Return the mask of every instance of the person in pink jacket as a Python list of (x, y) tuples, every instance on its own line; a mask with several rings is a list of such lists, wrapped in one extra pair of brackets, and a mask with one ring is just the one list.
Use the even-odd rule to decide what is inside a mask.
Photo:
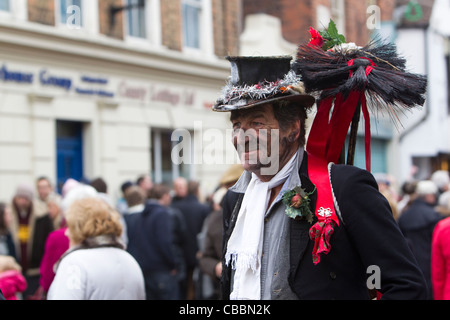
[(27, 287), (27, 283), (24, 276), (22, 275), (20, 271), (14, 270), (8, 270), (0, 274), (0, 288), (5, 297), (6, 300), (18, 300), (17, 294), (23, 292)]
[[(35, 295), (35, 299), (45, 299), (47, 293), (55, 276), (54, 265), (69, 248), (69, 239), (66, 234), (67, 228), (65, 218), (63, 218), (61, 228), (50, 233), (46, 240), (44, 253), (40, 267), (40, 287)], [(65, 213), (70, 205), (74, 200), (89, 197), (96, 197), (97, 193), (93, 187), (79, 183), (72, 179), (68, 179), (68, 181), (64, 184), (63, 189), (62, 212)]]
[(433, 292), (435, 300), (450, 300), (450, 227), (450, 217), (440, 221), (436, 226), (433, 233), (432, 244), (432, 250), (431, 269)]
[(61, 228), (50, 233), (46, 241), (45, 248), (45, 253), (41, 262), (40, 269), (40, 285), (43, 290), (43, 294), (47, 293), (53, 280), (55, 276), (54, 265), (60, 258), (69, 248), (69, 240), (65, 233), (66, 233), (67, 227), (65, 226)]
[(0, 255), (0, 289), (4, 296), (6, 300), (19, 300), (18, 294), (22, 293), (27, 287), (27, 282), (21, 271), (21, 267), (12, 256), (8, 256)]

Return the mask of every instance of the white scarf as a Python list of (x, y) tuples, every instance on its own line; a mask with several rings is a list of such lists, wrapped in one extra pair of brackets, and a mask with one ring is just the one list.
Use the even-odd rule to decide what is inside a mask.
[(235, 227), (228, 242), (225, 258), (227, 266), (231, 262), (232, 269), (235, 270), (233, 282), (233, 290), (230, 295), (230, 299), (235, 300), (244, 300), (242, 299), (259, 300), (261, 297), (261, 291), (260, 274), (264, 227), (264, 218), (270, 198), (271, 189), (285, 182), (292, 170), (298, 153), (296, 153), (283, 168), (268, 182), (262, 182), (253, 172), (251, 180), (246, 190), (238, 216)]

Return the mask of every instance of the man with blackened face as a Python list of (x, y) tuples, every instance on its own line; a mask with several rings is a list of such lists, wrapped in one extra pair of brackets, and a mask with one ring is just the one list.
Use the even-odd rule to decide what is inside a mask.
[[(422, 297), (423, 278), (407, 245), (392, 216), (389, 205), (379, 192), (375, 181), (370, 173), (352, 166), (330, 164), (319, 178), (313, 181), (308, 163), (313, 157), (305, 150), (306, 122), (309, 109), (315, 104), (315, 97), (306, 93), (300, 78), (291, 68), (290, 57), (227, 57), (231, 64), (231, 77), (213, 108), (217, 112), (230, 112), (230, 121), (233, 129), (232, 140), (244, 170), (239, 180), (228, 191), (223, 200), (223, 227), (222, 298), (242, 300), (295, 299), (370, 299), (367, 272), (375, 264), (380, 267), (381, 273), (375, 284), (380, 284), (380, 291), (387, 297), (406, 299)], [(334, 201), (329, 207), (316, 206), (325, 185), (333, 190)], [(384, 245), (378, 242), (380, 229), (390, 245)], [(331, 221), (329, 212), (337, 212)], [(329, 245), (332, 236), (333, 250)]]

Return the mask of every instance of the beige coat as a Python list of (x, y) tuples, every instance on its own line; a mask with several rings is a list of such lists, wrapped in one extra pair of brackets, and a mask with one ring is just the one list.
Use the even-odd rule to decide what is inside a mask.
[[(11, 209), (13, 218), (12, 219), (10, 228), (15, 246), (16, 250), (16, 256), (20, 262), (21, 256), (20, 244), (19, 237), (19, 214), (11, 202)], [(29, 222), (29, 227), (27, 252), (28, 260), (29, 262), (31, 258), (31, 252), (33, 245), (33, 237), (35, 229), (35, 223), (37, 218), (42, 217), (47, 213), (42, 211), (38, 213), (35, 209), (35, 205), (33, 201), (32, 211)], [(29, 269), (26, 271), (26, 275), (35, 275), (39, 274), (39, 268), (35, 268), (33, 269)]]

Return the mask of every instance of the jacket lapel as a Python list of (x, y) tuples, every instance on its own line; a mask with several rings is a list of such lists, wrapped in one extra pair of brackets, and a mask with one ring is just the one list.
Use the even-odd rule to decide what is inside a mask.
[[(310, 242), (309, 231), (312, 225), (303, 219), (299, 220), (295, 219), (291, 219), (290, 234), (290, 271), (289, 280), (290, 284), (293, 284), (296, 272), (298, 268), (299, 264), (305, 253), (309, 243)], [(306, 152), (300, 168), (299, 173), (302, 188), (308, 193), (313, 192), (310, 197), (310, 208), (312, 212), (315, 212), (315, 208), (317, 196), (317, 192), (315, 190), (315, 185), (308, 179), (307, 162), (307, 157)], [(314, 217), (313, 223), (315, 223), (317, 218)]]
[[(296, 272), (300, 262), (303, 257), (310, 242), (309, 231), (312, 225), (305, 220), (300, 220), (290, 219), (290, 260), (289, 283), (293, 285)], [(317, 193), (315, 190), (315, 186), (308, 177), (307, 162), (307, 154), (305, 153), (299, 171), (299, 176), (301, 183), (301, 187), (308, 193), (313, 192), (310, 196), (310, 209), (315, 212)], [(223, 256), (224, 258), (227, 248), (226, 244), (234, 228), (244, 195), (241, 190), (234, 190), (232, 191), (237, 192), (236, 197), (237, 198), (232, 210), (229, 221), (225, 229), (224, 239)], [(227, 271), (222, 274), (222, 280), (229, 283), (231, 268), (224, 267)], [(314, 216), (313, 224), (318, 219)]]

